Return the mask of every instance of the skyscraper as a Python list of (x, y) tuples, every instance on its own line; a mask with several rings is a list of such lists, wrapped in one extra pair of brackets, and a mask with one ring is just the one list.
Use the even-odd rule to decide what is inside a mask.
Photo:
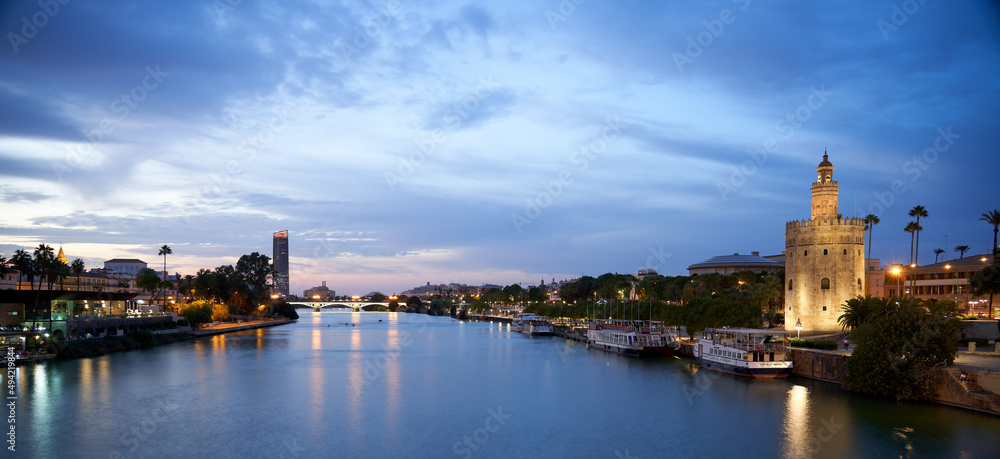
[(273, 264), (275, 272), (273, 276), (274, 289), (273, 293), (285, 296), (289, 295), (289, 274), (288, 251), (288, 231), (286, 230), (273, 233)]

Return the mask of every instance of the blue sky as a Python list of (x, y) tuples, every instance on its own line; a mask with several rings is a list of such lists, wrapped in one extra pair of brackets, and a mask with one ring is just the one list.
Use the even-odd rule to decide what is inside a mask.
[(879, 213), (872, 256), (893, 261), (909, 261), (908, 209), (921, 203), (931, 215), (922, 221), (920, 261), (934, 261), (933, 249), (969, 244), (975, 254), (988, 252), (993, 232), (978, 216), (1000, 206), (997, 115), (1000, 90), (1000, 11), (993, 2), (881, 1), (768, 3), (755, 1), (675, 2), (544, 1), (536, 2), (279, 2), (222, 0), (149, 4), (121, 1), (3, 2), (0, 13), (0, 255), (48, 242), (95, 266), (112, 257), (138, 257), (154, 265), (160, 244), (173, 247), (167, 270), (186, 274), (232, 262), (252, 250), (271, 255), (271, 232), (289, 229), (293, 292), (325, 281), (339, 293), (398, 292), (426, 282), (495, 283), (529, 282), (652, 268), (669, 275), (686, 274), (686, 266), (723, 253), (781, 253), (785, 221), (809, 217), (809, 187), (825, 148), (836, 168), (843, 215)]

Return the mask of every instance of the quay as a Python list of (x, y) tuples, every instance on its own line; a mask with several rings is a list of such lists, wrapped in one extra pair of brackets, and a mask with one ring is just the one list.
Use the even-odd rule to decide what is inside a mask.
[(278, 319), (256, 320), (232, 323), (221, 323), (212, 325), (208, 325), (191, 331), (189, 334), (197, 337), (213, 335), (246, 330), (286, 324), (291, 322), (291, 319), (283, 318), (285, 319)]

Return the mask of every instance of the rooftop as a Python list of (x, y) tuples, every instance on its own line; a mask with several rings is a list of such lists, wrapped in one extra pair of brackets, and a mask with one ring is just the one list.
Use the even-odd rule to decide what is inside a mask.
[(702, 262), (691, 265), (687, 268), (689, 269), (722, 266), (755, 266), (780, 267), (784, 264), (759, 256), (759, 252), (754, 252), (750, 255), (743, 255), (736, 253), (732, 255), (726, 255), (716, 256)]

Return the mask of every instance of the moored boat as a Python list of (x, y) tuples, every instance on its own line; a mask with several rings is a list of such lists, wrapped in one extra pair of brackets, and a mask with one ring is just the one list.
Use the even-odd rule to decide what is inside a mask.
[(703, 368), (754, 378), (786, 378), (791, 372), (793, 365), (786, 332), (782, 330), (735, 328), (705, 329), (694, 350), (695, 356)]
[(553, 335), (553, 329), (548, 317), (542, 316), (538, 316), (532, 313), (520, 313), (512, 322), (511, 330), (531, 335), (538, 336)]
[(676, 336), (671, 328), (663, 326), (662, 322), (654, 321), (628, 320), (600, 320), (591, 323), (587, 332), (587, 343), (588, 347), (630, 356), (672, 356), (677, 343)]

